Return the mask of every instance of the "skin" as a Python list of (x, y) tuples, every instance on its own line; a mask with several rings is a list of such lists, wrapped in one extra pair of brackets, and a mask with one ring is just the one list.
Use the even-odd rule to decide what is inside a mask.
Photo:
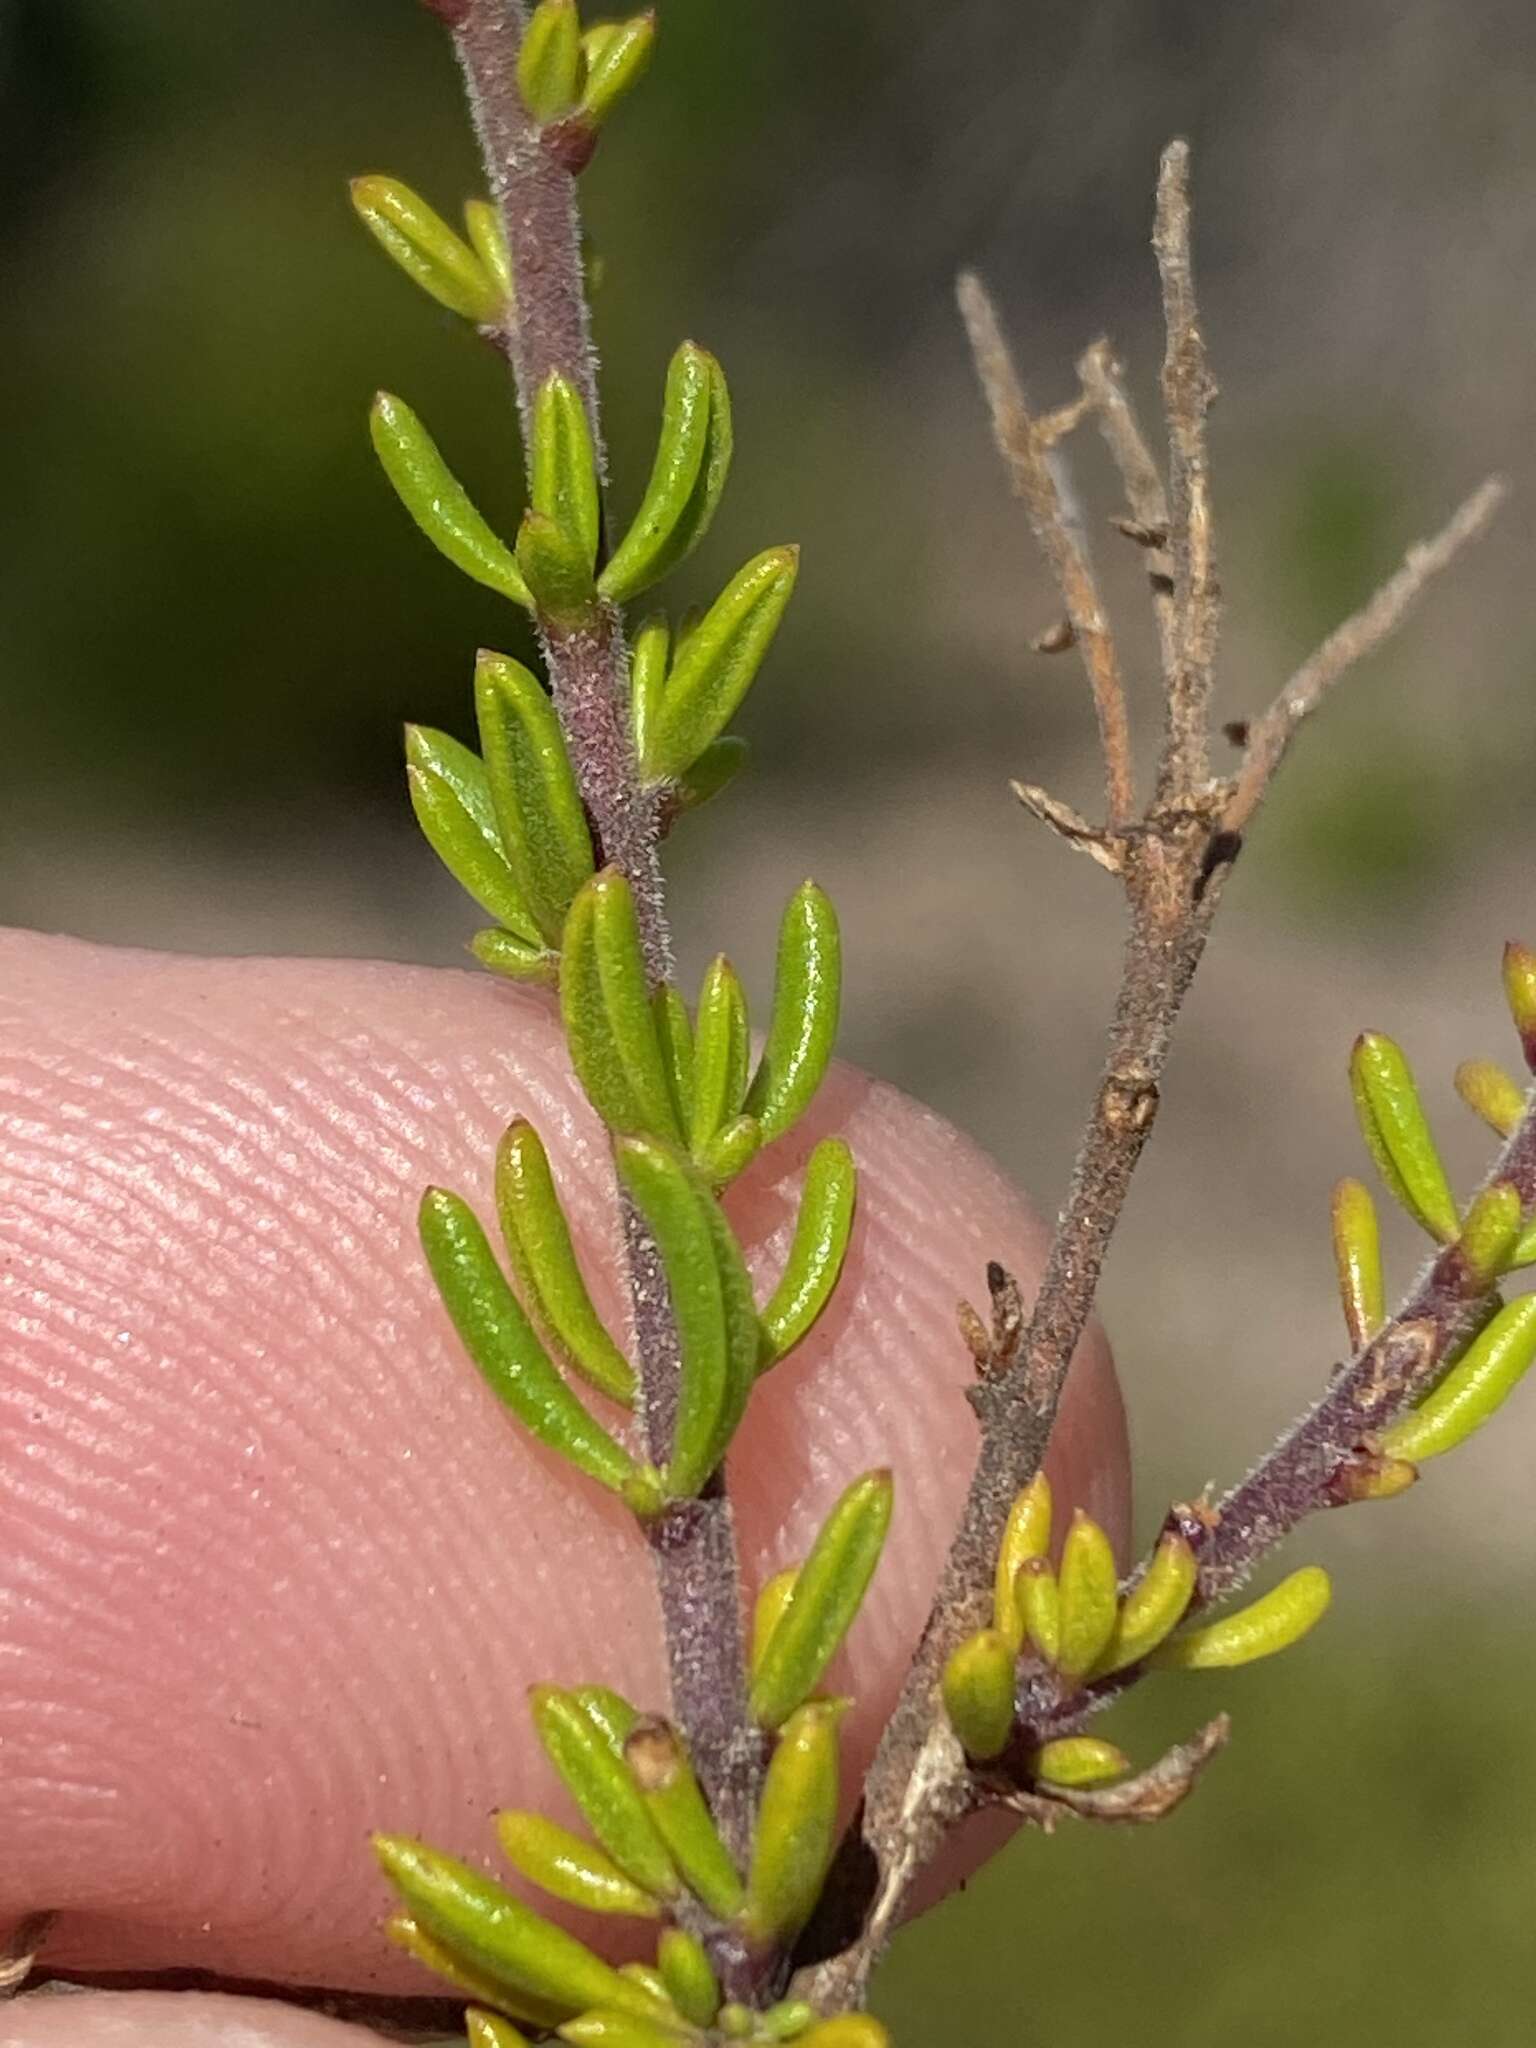
[[(0, 1928), (39, 1908), (59, 1913), (43, 1961), (61, 1972), (207, 1971), (217, 1979), (429, 1996), (435, 1985), (377, 1935), (389, 1901), (365, 1848), (368, 1829), (384, 1824), (492, 1864), (491, 1811), (505, 1803), (569, 1813), (531, 1734), (522, 1699), (529, 1682), (605, 1680), (647, 1705), (666, 1698), (645, 1550), (623, 1513), (512, 1427), (460, 1353), (414, 1244), (414, 1208), (429, 1180), (458, 1189), (490, 1220), (490, 1158), (506, 1120), (527, 1113), (548, 1143), (599, 1306), (622, 1332), (611, 1180), (602, 1134), (570, 1076), (549, 999), (482, 976), (358, 962), (185, 959), (13, 933), (0, 939)], [(966, 1138), (894, 1090), (839, 1067), (804, 1125), (755, 1164), (728, 1200), (762, 1292), (783, 1258), (799, 1168), (817, 1136), (841, 1131), (862, 1168), (859, 1216), (845, 1282), (814, 1337), (761, 1388), (730, 1468), (749, 1586), (804, 1552), (839, 1486), (876, 1463), (895, 1469), (898, 1505), (889, 1548), (834, 1682), (860, 1701), (847, 1726), (848, 1782), (861, 1770), (895, 1693), (962, 1498), (975, 1445), (955, 1299), (985, 1300), (984, 1262), (998, 1256), (1032, 1288), (1047, 1244), (1042, 1222)], [(316, 2048), (374, 2037), (276, 2002), (139, 1991), (22, 1998), (0, 2009), (3, 2047)], [(1124, 1550), (1129, 1495), (1124, 1420), (1106, 1344), (1094, 1329), (1079, 1350), (1050, 1461), (1059, 1501), (1088, 1507)]]

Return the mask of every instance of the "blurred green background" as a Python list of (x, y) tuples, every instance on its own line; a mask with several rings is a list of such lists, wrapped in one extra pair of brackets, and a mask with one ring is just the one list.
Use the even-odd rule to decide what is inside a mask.
[[(759, 750), (752, 785), (678, 834), (673, 863), (690, 967), (724, 940), (761, 989), (783, 895), (813, 869), (841, 904), (852, 962), (847, 1051), (960, 1120), (1050, 1206), (1062, 1188), (1114, 972), (1118, 909), (1108, 885), (1030, 827), (1005, 795), (1010, 773), (1095, 801), (1091, 726), (1075, 670), (1027, 651), (1056, 609), (992, 459), (950, 306), (953, 271), (975, 263), (998, 291), (1037, 399), (1066, 397), (1075, 351), (1107, 328), (1150, 413), (1159, 345), (1147, 237), (1156, 151), (1176, 131), (1194, 142), (1205, 322), (1224, 392), (1213, 432), (1227, 619), (1224, 715), (1256, 711), (1314, 640), (1491, 466), (1510, 469), (1517, 492), (1498, 529), (1309, 736), (1238, 872), (1104, 1292), (1138, 1434), (1142, 1521), (1263, 1445), (1337, 1355), (1324, 1211), (1331, 1179), (1357, 1165), (1341, 1067), (1359, 1027), (1402, 1035), (1447, 1122), (1454, 1060), (1504, 1049), (1495, 967), (1501, 939), (1536, 930), (1530, 846), (1536, 620), (1529, 601), (1536, 404), (1536, 52), (1526, 0), (1301, 0), (1284, 7), (1149, 0), (841, 0), (664, 0), (658, 67), (584, 182), (605, 275), (596, 312), (621, 507), (644, 478), (665, 355), (684, 331), (723, 354), (738, 405), (736, 480), (688, 595), (769, 541), (804, 543), (802, 591), (743, 723)], [(391, 272), (348, 216), (346, 177), (394, 169), (450, 207), (475, 176), (442, 34), (405, 0), (0, 0), (4, 426), (0, 917), (132, 944), (459, 959), (472, 918), (415, 840), (401, 796), (397, 728), (407, 715), (465, 730), (469, 650), (520, 644), (517, 621), (427, 553), (373, 471), (362, 420), (379, 383), (417, 405), (488, 512), (511, 523), (521, 501), (513, 420), (502, 370)], [(1187, 1811), (1148, 1835), (1029, 1838), (897, 1947), (880, 1992), (910, 2041), (1399, 2044), (1527, 2041), (1536, 1982), (1536, 1735), (1532, 1731), (1532, 1396), (1410, 1498), (1308, 1535), (1342, 1586), (1327, 1628), (1280, 1667), (1152, 1689), (1121, 1716), (1136, 1755), (1230, 1704), (1237, 1742)], [(1144, 711), (1153, 703), (1136, 569), (1101, 545)], [(1079, 486), (1113, 510), (1097, 447), (1083, 446)], [(1457, 1170), (1478, 1171), (1477, 1134), (1452, 1126)]]

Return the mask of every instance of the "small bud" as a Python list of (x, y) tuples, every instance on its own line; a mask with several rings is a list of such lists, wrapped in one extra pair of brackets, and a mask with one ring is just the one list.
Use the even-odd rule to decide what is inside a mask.
[(581, 544), (571, 537), (559, 522), (533, 508), (525, 513), (519, 529), (515, 552), (517, 564), (544, 625), (566, 634), (578, 629), (589, 617), (596, 598), (590, 563)]
[(802, 2000), (785, 2000), (770, 2008), (760, 2016), (760, 2029), (770, 2042), (787, 2042), (797, 2039), (812, 2023), (816, 2016), (813, 2008)]
[(1337, 1506), (1394, 1498), (1409, 1489), (1419, 1478), (1418, 1467), (1412, 1462), (1362, 1449), (1349, 1455), (1339, 1466), (1327, 1488), (1327, 1504)]
[(1060, 1645), (1055, 1662), (1066, 1677), (1080, 1679), (1091, 1670), (1107, 1646), (1114, 1629), (1117, 1610), (1117, 1576), (1112, 1547), (1103, 1529), (1080, 1509), (1076, 1510), (1063, 1547), (1059, 1576), (1060, 1598)]
[(1332, 1201), (1332, 1223), (1335, 1260), (1346, 1325), (1354, 1351), (1360, 1351), (1380, 1329), (1385, 1315), (1384, 1283), (1376, 1209), (1368, 1189), (1358, 1179), (1345, 1178), (1335, 1186)]
[(1503, 960), (1503, 975), (1506, 997), (1528, 1066), (1536, 1071), (1536, 953), (1513, 941), (1506, 945)]
[(717, 2019), (718, 2030), (729, 2040), (746, 2039), (755, 2031), (757, 2016), (751, 2009), (733, 2000), (722, 2007)]
[(1041, 1782), (1075, 1788), (1091, 1786), (1125, 1775), (1130, 1767), (1128, 1759), (1115, 1745), (1097, 1738), (1079, 1736), (1058, 1739), (1042, 1745), (1033, 1758), (1033, 1772)]
[(1357, 1040), (1351, 1058), (1351, 1078), (1361, 1130), (1388, 1190), (1428, 1233), (1443, 1243), (1451, 1243), (1459, 1233), (1457, 1210), (1407, 1062), (1399, 1046), (1381, 1034), (1366, 1033)]
[(1076, 632), (1070, 621), (1064, 618), (1055, 622), (1037, 634), (1031, 642), (1032, 651), (1042, 654), (1052, 654), (1070, 650), (1076, 643)]
[(625, 1741), (624, 1757), (647, 1808), (686, 1884), (709, 1910), (722, 1920), (732, 1919), (742, 1910), (745, 1894), (741, 1879), (719, 1834), (680, 1737), (665, 1720), (653, 1716), (639, 1720)]
[(660, 1936), (657, 1953), (661, 1977), (667, 1993), (684, 2018), (697, 2027), (708, 2027), (714, 2022), (720, 2003), (718, 1980), (709, 1956), (697, 1937), (680, 1928), (670, 1927)]
[(1061, 1613), (1060, 1592), (1056, 1575), (1046, 1558), (1037, 1557), (1027, 1561), (1016, 1576), (1017, 1595), (1027, 1639), (1048, 1666), (1056, 1666), (1061, 1644)]
[(576, 0), (540, 0), (529, 17), (517, 59), (517, 79), (521, 96), (530, 113), (541, 123), (556, 119), (573, 109), (581, 90), (586, 67)]
[(1120, 1606), (1109, 1642), (1093, 1670), (1093, 1677), (1105, 1676), (1139, 1661), (1160, 1644), (1184, 1616), (1197, 1583), (1198, 1567), (1194, 1551), (1181, 1533), (1172, 1530), (1161, 1537), (1152, 1558), (1138, 1584)]
[(495, 326), (505, 313), (503, 292), (472, 249), (420, 196), (398, 179), (377, 174), (354, 179), (350, 188), (353, 206), (378, 243), (399, 267), (440, 305), (477, 325)]
[(769, 1349), (764, 1368), (781, 1360), (811, 1331), (830, 1298), (842, 1269), (854, 1220), (857, 1173), (851, 1152), (843, 1139), (829, 1138), (818, 1142), (807, 1164), (793, 1239), (779, 1283), (760, 1314)]
[(1380, 1447), (1387, 1456), (1420, 1463), (1457, 1447), (1487, 1422), (1514, 1390), (1536, 1357), (1536, 1295), (1527, 1295), (1501, 1309), (1432, 1392), (1417, 1409), (1380, 1436)]
[(637, 86), (650, 63), (656, 35), (656, 14), (649, 10), (611, 27), (594, 50), (589, 40), (587, 77), (578, 108), (582, 120), (594, 130), (601, 127), (624, 98)]
[(777, 1729), (813, 1692), (859, 1610), (883, 1548), (892, 1509), (893, 1485), (890, 1471), (878, 1470), (863, 1475), (844, 1492), (825, 1522), (805, 1562), (755, 1674), (751, 1690), (751, 1713), (760, 1726)]
[(1454, 1084), (1463, 1102), (1501, 1137), (1509, 1137), (1520, 1122), (1524, 1109), (1524, 1097), (1518, 1083), (1501, 1067), (1494, 1062), (1485, 1060), (1468, 1060), (1457, 1067)]
[(1024, 1623), (1017, 1596), (1018, 1571), (1033, 1559), (1045, 1557), (1049, 1549), (1052, 1521), (1052, 1500), (1050, 1484), (1042, 1470), (1014, 1500), (999, 1551), (994, 1582), (994, 1626), (1018, 1652), (1024, 1637)]
[(553, 988), (558, 978), (558, 956), (545, 949), (542, 943), (530, 944), (497, 927), (488, 927), (474, 934), (469, 943), (469, 949), (480, 963), (491, 971), (520, 982), (538, 983)]
[(945, 1664), (942, 1680), (942, 1696), (948, 1718), (967, 1754), (983, 1761), (997, 1757), (1008, 1744), (1014, 1724), (1016, 1646), (1002, 1632), (992, 1629), (976, 1633), (957, 1646)]
[(680, 1128), (687, 1130), (691, 1118), (693, 1091), (693, 1027), (686, 1003), (674, 983), (664, 982), (652, 996), (653, 1017), (674, 1107)]
[(1519, 1189), (1509, 1181), (1494, 1181), (1473, 1199), (1464, 1219), (1458, 1245), (1471, 1285), (1480, 1292), (1489, 1289), (1509, 1268), (1522, 1224), (1522, 1205)]
[(1207, 1669), (1234, 1667), (1277, 1653), (1297, 1642), (1319, 1621), (1331, 1602), (1331, 1585), (1327, 1572), (1311, 1565), (1293, 1573), (1259, 1600), (1214, 1622), (1167, 1641), (1154, 1652), (1151, 1662), (1160, 1669)]
[(636, 758), (643, 758), (666, 678), (670, 646), (670, 634), (666, 613), (658, 612), (647, 616), (634, 631), (632, 638), (630, 677), (630, 698), (632, 735)]
[(841, 985), (841, 946), (838, 919), (828, 896), (811, 880), (794, 894), (785, 912), (779, 936), (773, 1008), (761, 1057), (746, 1096), (744, 1108), (760, 1120), (765, 1143), (784, 1134), (803, 1116), (830, 1063), (838, 1025)]

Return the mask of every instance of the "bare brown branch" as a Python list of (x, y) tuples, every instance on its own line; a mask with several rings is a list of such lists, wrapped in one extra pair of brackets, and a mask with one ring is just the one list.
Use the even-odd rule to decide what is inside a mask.
[(1314, 712), (1344, 673), (1374, 652), (1401, 624), (1428, 583), (1450, 565), (1464, 547), (1483, 532), (1508, 492), (1505, 480), (1496, 476), (1484, 480), (1435, 537), (1409, 548), (1401, 567), (1356, 614), (1339, 626), (1289, 680), (1265, 714), (1250, 727), (1245, 758), (1222, 819), (1225, 830), (1242, 831), (1261, 802), (1301, 723)]
[(1076, 849), (1084, 852), (1109, 872), (1118, 874), (1122, 867), (1121, 857), (1112, 838), (1090, 824), (1070, 806), (1053, 797), (1041, 787), (1014, 780), (1010, 786), (1021, 804), (1035, 817)]
[(1166, 739), (1159, 774), (1159, 794), (1166, 799), (1192, 797), (1204, 789), (1209, 777), (1209, 709), (1213, 682), (1220, 600), (1216, 575), (1206, 439), (1206, 416), (1216, 388), (1208, 369), (1195, 296), (1192, 259), (1188, 144), (1177, 140), (1166, 148), (1160, 164), (1153, 243), (1162, 285), (1166, 340), (1162, 382), (1170, 448), (1169, 541), (1174, 575), (1175, 661), (1167, 695)]
[(957, 296), (996, 438), (1015, 491), (1024, 504), (1031, 528), (1055, 575), (1092, 691), (1104, 760), (1109, 824), (1112, 831), (1129, 822), (1136, 806), (1125, 694), (1116, 651), (1084, 544), (1047, 455), (1060, 433), (1082, 416), (1078, 405), (1037, 423), (1030, 414), (990, 297), (978, 277), (966, 272), (957, 282)]
[[(1077, 363), (1079, 379), (1096, 412), (1103, 435), (1122, 480), (1131, 517), (1148, 530), (1169, 533), (1170, 515), (1165, 487), (1124, 385), (1122, 370), (1107, 339), (1100, 339), (1091, 345)], [(1147, 566), (1154, 615), (1158, 631), (1165, 694), (1170, 688), (1175, 675), (1177, 654), (1172, 564), (1166, 545), (1150, 551)]]

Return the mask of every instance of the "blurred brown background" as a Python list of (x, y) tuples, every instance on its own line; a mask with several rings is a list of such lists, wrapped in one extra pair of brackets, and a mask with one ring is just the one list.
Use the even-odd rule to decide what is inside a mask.
[[(1536, 496), (1536, 35), (1519, 0), (1247, 4), (664, 0), (659, 63), (585, 180), (589, 222), (606, 270), (596, 313), (622, 505), (644, 479), (665, 355), (685, 331), (722, 353), (738, 406), (736, 478), (688, 596), (769, 541), (804, 543), (802, 589), (742, 725), (758, 744), (751, 783), (678, 832), (672, 863), (689, 967), (725, 942), (763, 996), (781, 900), (813, 870), (840, 904), (851, 966), (846, 1051), (959, 1119), (1050, 1206), (1063, 1187), (1116, 967), (1114, 888), (1027, 822), (1005, 791), (1014, 773), (1094, 804), (1091, 722), (1073, 661), (1028, 652), (1056, 609), (991, 453), (952, 311), (952, 273), (974, 263), (995, 286), (1036, 399), (1065, 398), (1076, 350), (1107, 329), (1151, 412), (1159, 347), (1147, 236), (1157, 150), (1176, 131), (1194, 143), (1203, 310), (1223, 394), (1213, 428), (1223, 569), (1225, 716), (1255, 712), (1313, 642), (1494, 466), (1516, 486), (1497, 528), (1307, 738), (1239, 867), (1104, 1292), (1141, 1443), (1142, 1517), (1255, 1452), (1315, 1388), (1340, 1343), (1327, 1251), (1327, 1187), (1359, 1162), (1342, 1072), (1353, 1032), (1373, 1025), (1405, 1039), (1468, 1181), (1483, 1149), (1448, 1087), (1457, 1057), (1508, 1050), (1495, 977), (1501, 939), (1536, 932), (1530, 853), (1536, 622), (1528, 573)], [(465, 730), (471, 648), (520, 644), (520, 627), (419, 543), (373, 468), (362, 418), (379, 383), (417, 405), (488, 512), (515, 521), (520, 467), (502, 371), (391, 272), (348, 215), (346, 176), (389, 168), (450, 208), (475, 175), (444, 40), (408, 0), (0, 0), (5, 747), (0, 752), (0, 918), (139, 945), (457, 960), (474, 917), (416, 840), (399, 787), (398, 726), (408, 716)], [(1341, 1598), (1324, 1632), (1283, 1667), (1163, 1689), (1123, 1717), (1137, 1753), (1221, 1703), (1238, 1712), (1238, 1747), (1191, 1811), (1150, 1837), (1028, 1841), (901, 1947), (884, 1984), (912, 2039), (1051, 2042), (1507, 2044), (1529, 2038), (1536, 1884), (1532, 1487), (1536, 1395), (1403, 1502), (1309, 1531), (1304, 1550), (1338, 1568)], [(1100, 551), (1150, 722), (1150, 647), (1133, 564), (1106, 527)], [(1078, 483), (1115, 509), (1096, 443), (1082, 442)]]

